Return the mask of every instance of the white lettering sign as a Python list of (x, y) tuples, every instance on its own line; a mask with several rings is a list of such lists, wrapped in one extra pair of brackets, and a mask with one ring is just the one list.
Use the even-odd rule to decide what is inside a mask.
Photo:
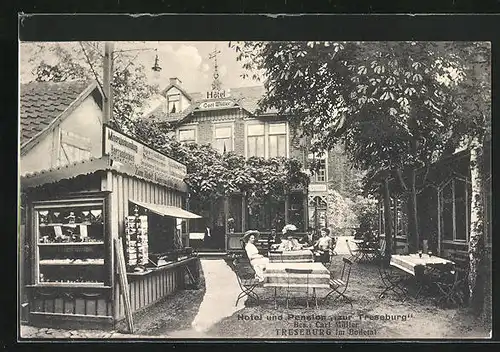
[(199, 105), (199, 109), (202, 110), (208, 110), (226, 108), (231, 107), (235, 105), (234, 101), (228, 100), (223, 100), (219, 101), (216, 101), (204, 102)]
[(104, 126), (104, 146), (103, 155), (109, 155), (112, 160), (131, 166), (136, 175), (167, 186), (173, 186), (176, 184), (182, 184), (187, 174), (187, 170), (186, 166), (125, 135), (119, 132), (114, 130), (108, 126)]
[(223, 90), (218, 90), (220, 91), (215, 90), (214, 91), (210, 91), (206, 92), (206, 99), (219, 99), (226, 98), (230, 97), (230, 93)]
[(325, 192), (327, 191), (327, 187), (326, 184), (310, 184), (309, 187), (309, 191), (312, 192)]

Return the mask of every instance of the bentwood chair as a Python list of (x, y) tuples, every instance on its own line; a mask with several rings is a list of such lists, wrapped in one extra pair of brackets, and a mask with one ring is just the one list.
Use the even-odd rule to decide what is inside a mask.
[(383, 298), (388, 292), (392, 292), (396, 294), (399, 300), (403, 302), (405, 301), (408, 293), (402, 284), (407, 279), (406, 275), (398, 271), (394, 271), (390, 265), (390, 256), (388, 259), (385, 254), (386, 246), (386, 242), (384, 238), (380, 244), (379, 250), (377, 250), (376, 254), (376, 258), (378, 262), (378, 270), (380, 278), (383, 285), (383, 291), (379, 294), (379, 298)]
[(341, 273), (340, 278), (331, 277), (330, 282), (330, 286), (331, 290), (324, 298), (325, 301), (332, 294), (336, 296), (333, 300), (333, 302), (340, 298), (343, 298), (351, 305), (351, 309), (353, 307), (352, 303), (352, 299), (345, 295), (345, 293), (348, 287), (352, 265), (353, 264), (352, 260), (347, 258), (343, 258), (343, 267)]
[[(286, 302), (286, 308), (289, 309), (289, 293), (291, 290), (291, 286), (305, 286), (306, 290), (306, 305), (309, 309), (309, 279), (311, 272), (312, 274), (312, 269), (285, 268), (285, 271), (287, 275), (287, 279)], [(317, 298), (314, 286), (313, 288), (313, 297), (315, 301), (316, 309), (318, 306)], [(301, 280), (305, 280), (305, 284), (300, 284)]]
[(255, 272), (249, 261), (245, 256), (241, 258), (237, 258), (232, 261), (228, 261), (228, 264), (235, 273), (237, 278), (238, 283), (241, 291), (238, 296), (235, 305), (236, 307), (239, 301), (239, 300), (246, 296), (255, 301), (258, 305), (260, 301), (259, 296), (253, 291), (261, 284), (255, 277)]
[(352, 249), (349, 243), (349, 241), (350, 240), (346, 239), (346, 243), (348, 251), (350, 255), (349, 259), (354, 262), (355, 262), (360, 259), (359, 258), (360, 254), (359, 249)]

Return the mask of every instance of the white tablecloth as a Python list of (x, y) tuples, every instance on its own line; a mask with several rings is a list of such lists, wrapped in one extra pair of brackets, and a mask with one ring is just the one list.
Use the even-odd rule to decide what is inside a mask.
[(422, 258), (417, 254), (410, 254), (408, 255), (392, 255), (390, 263), (391, 265), (400, 269), (412, 275), (416, 275), (418, 270), (424, 270), (426, 266), (432, 267), (436, 267), (450, 265), (454, 265), (455, 263), (449, 260), (442, 258), (434, 256), (430, 256), (427, 254), (422, 254)]

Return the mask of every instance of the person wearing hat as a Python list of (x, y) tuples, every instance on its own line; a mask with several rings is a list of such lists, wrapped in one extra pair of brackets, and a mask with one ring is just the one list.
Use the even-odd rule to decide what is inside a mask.
[(260, 282), (264, 282), (264, 271), (266, 267), (269, 262), (269, 259), (260, 254), (257, 248), (254, 243), (260, 234), (257, 230), (248, 230), (243, 237), (243, 241), (245, 244), (245, 250), (250, 261), (250, 263), (254, 269), (256, 273), (256, 279)]
[(294, 238), (293, 233), (293, 232), (297, 230), (296, 226), (294, 225), (289, 224), (284, 227), (282, 231), (283, 234), (285, 239), (283, 239), (279, 247), (279, 249), (285, 251), (298, 250), (302, 248), (302, 246), (298, 241), (298, 240)]

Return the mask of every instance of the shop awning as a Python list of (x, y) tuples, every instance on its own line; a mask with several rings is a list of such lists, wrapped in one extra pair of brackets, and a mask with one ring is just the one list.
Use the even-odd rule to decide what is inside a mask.
[(166, 216), (183, 219), (194, 219), (201, 218), (203, 217), (198, 215), (177, 207), (173, 206), (162, 205), (150, 203), (141, 202), (134, 200), (129, 201), (149, 210), (157, 214), (162, 216)]

